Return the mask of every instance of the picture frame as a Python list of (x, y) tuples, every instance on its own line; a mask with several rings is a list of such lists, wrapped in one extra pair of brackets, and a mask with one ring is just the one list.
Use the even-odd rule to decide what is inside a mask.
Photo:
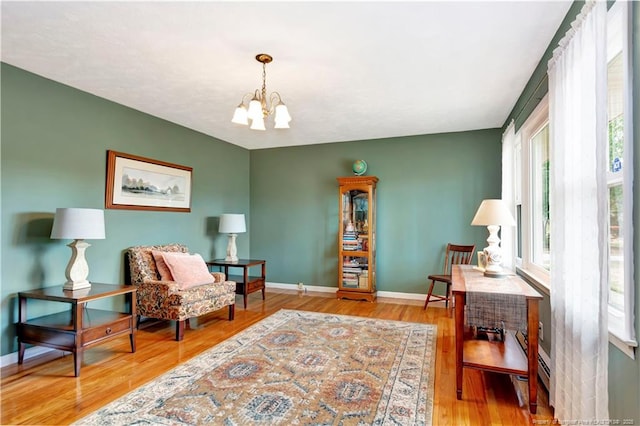
[(192, 168), (176, 164), (115, 151), (107, 150), (107, 167), (105, 197), (105, 209), (111, 209), (184, 212), (191, 212)]
[(487, 264), (486, 255), (484, 252), (485, 251), (478, 251), (477, 253), (478, 265), (478, 269), (482, 270), (483, 272), (486, 268)]

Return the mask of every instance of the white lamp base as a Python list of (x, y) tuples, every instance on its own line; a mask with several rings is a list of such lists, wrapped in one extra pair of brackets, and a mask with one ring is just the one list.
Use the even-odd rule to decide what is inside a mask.
[(68, 245), (72, 250), (72, 255), (65, 272), (67, 280), (63, 287), (64, 290), (69, 290), (73, 291), (90, 287), (91, 283), (87, 279), (89, 271), (88, 265), (85, 258), (85, 250), (91, 245), (80, 239), (77, 239)]
[(230, 235), (229, 233), (229, 238), (226, 255), (225, 260), (226, 261), (233, 262), (237, 262), (238, 260), (237, 253), (236, 240), (237, 234), (231, 233)]
[(501, 268), (502, 257), (500, 245), (500, 238), (498, 237), (499, 225), (489, 225), (487, 227), (490, 235), (486, 241), (490, 244), (484, 250), (486, 261), (486, 266), (484, 272), (484, 276), (495, 278), (502, 277), (509, 274), (508, 271), (504, 271), (502, 267)]

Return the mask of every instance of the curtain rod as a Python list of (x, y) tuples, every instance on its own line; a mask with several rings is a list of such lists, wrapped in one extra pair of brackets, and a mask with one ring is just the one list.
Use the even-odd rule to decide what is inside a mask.
[(542, 78), (531, 93), (518, 113), (513, 116), (513, 121), (517, 121), (522, 113), (530, 103), (534, 96), (545, 82), (546, 81), (548, 81), (548, 75), (549, 74), (545, 73)]

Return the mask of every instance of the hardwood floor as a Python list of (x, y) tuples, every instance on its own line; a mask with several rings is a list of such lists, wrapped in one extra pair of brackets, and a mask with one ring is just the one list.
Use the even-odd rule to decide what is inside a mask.
[(227, 309), (191, 321), (191, 329), (186, 329), (183, 342), (174, 341), (174, 324), (167, 322), (159, 322), (142, 328), (137, 334), (137, 352), (131, 353), (127, 336), (89, 349), (85, 353), (80, 378), (73, 377), (73, 357), (56, 351), (26, 361), (22, 366), (12, 365), (3, 368), (1, 374), (1, 424), (40, 424), (57, 425), (70, 423), (81, 418), (271, 314), (282, 308), (437, 324), (438, 330), (433, 420), (433, 425), (525, 425), (552, 419), (546, 391), (541, 387), (538, 393), (538, 414), (530, 415), (525, 401), (520, 401), (509, 376), (468, 369), (464, 369), (463, 400), (456, 400), (455, 381), (453, 319), (447, 310), (435, 303), (424, 312), (421, 301), (381, 299), (374, 303), (336, 299), (334, 294), (267, 289), (266, 301), (262, 302), (260, 293), (250, 294), (247, 309), (242, 309), (241, 296), (237, 300), (235, 321), (227, 321)]

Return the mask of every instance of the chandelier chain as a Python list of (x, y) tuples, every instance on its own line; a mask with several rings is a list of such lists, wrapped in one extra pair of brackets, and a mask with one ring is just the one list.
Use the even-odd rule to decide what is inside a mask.
[(269, 114), (269, 110), (266, 103), (266, 64), (267, 63), (263, 62), (263, 71), (262, 76), (263, 80), (262, 91), (262, 100), (261, 104), (262, 104), (263, 113), (265, 117)]

